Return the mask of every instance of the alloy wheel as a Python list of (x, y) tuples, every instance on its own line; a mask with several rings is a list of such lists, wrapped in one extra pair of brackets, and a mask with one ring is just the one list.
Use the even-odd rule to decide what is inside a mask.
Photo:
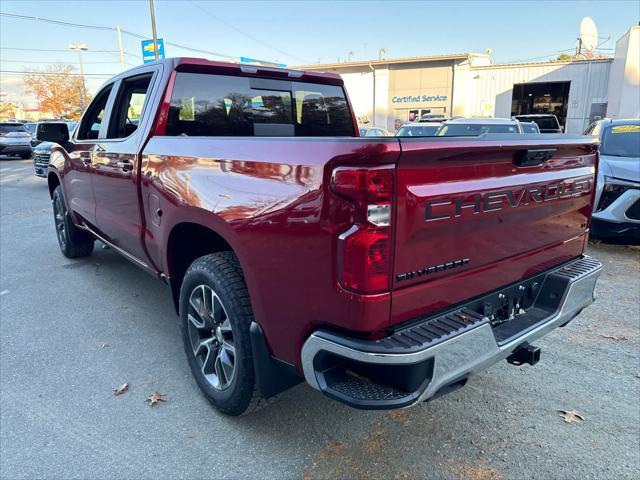
[(225, 308), (219, 296), (208, 285), (199, 285), (193, 289), (190, 295), (187, 315), (188, 331), (194, 356), (200, 365), (201, 370), (205, 378), (212, 387), (218, 390), (225, 390), (230, 386), (234, 378), (236, 370), (236, 353), (231, 324)]
[(55, 226), (58, 239), (61, 245), (64, 247), (66, 243), (66, 228), (64, 218), (64, 209), (62, 205), (62, 199), (58, 196), (55, 200), (53, 206), (54, 210), (54, 214)]

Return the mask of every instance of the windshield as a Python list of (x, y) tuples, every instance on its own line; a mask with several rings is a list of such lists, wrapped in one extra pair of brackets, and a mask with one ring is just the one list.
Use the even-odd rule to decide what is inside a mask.
[(506, 124), (449, 124), (442, 127), (438, 133), (438, 136), (478, 136), (487, 133), (519, 133), (516, 125)]
[(25, 127), (21, 124), (0, 124), (0, 134), (4, 134), (5, 135), (9, 133), (19, 132), (22, 133), (28, 133)]
[(416, 137), (421, 136), (435, 136), (438, 131), (440, 127), (439, 125), (426, 125), (422, 126), (404, 126), (400, 128), (396, 134), (396, 136), (412, 136)]
[(558, 122), (555, 116), (526, 117), (522, 117), (517, 116), (514, 117), (522, 122), (535, 122), (541, 130), (558, 130), (560, 127)]
[(536, 124), (532, 122), (533, 123), (521, 123), (521, 128), (522, 126), (523, 133), (540, 133)]
[(602, 155), (640, 158), (640, 125), (615, 125), (605, 130), (602, 141), (601, 150)]

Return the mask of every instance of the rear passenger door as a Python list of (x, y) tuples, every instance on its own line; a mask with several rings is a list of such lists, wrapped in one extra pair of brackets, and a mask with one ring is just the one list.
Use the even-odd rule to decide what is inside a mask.
[(106, 134), (95, 146), (92, 153), (93, 185), (96, 203), (96, 223), (98, 233), (130, 258), (143, 266), (147, 267), (146, 255), (142, 241), (143, 221), (138, 192), (140, 152), (145, 136), (143, 127), (147, 124), (151, 102), (149, 97), (159, 73), (159, 65), (136, 71), (135, 75), (119, 80), (114, 86), (115, 94), (109, 116)]

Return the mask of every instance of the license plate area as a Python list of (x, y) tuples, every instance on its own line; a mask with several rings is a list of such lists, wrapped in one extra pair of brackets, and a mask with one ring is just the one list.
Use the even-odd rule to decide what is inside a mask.
[[(497, 343), (501, 345), (525, 333), (539, 324), (549, 319), (559, 308), (569, 283), (568, 279), (555, 274), (556, 270), (549, 272), (542, 273), (522, 281), (500, 289), (473, 301), (465, 306), (488, 319)], [(558, 267), (561, 269), (569, 267)]]

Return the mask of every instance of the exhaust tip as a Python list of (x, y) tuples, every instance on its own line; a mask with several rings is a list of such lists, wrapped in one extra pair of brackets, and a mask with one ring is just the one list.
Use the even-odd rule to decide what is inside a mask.
[(515, 350), (512, 353), (507, 359), (508, 363), (519, 366), (524, 364), (528, 364), (532, 366), (536, 364), (540, 360), (541, 350), (540, 348), (535, 346), (524, 343)]

